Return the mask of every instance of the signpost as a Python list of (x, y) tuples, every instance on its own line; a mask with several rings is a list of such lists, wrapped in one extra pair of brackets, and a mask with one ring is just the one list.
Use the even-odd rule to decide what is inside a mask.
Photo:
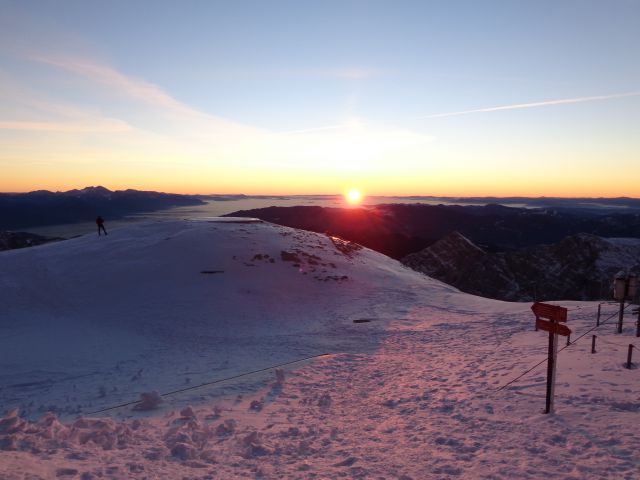
[(571, 330), (565, 325), (548, 321), (540, 318), (536, 318), (536, 325), (538, 329), (564, 336), (568, 336), (571, 334)]
[(545, 414), (553, 413), (553, 406), (555, 383), (555, 378), (557, 358), (558, 340), (558, 335), (569, 336), (572, 332), (567, 326), (561, 323), (567, 321), (567, 308), (537, 302), (532, 305), (531, 309), (536, 316), (536, 329), (544, 330), (549, 332), (548, 364), (547, 373), (547, 386)]

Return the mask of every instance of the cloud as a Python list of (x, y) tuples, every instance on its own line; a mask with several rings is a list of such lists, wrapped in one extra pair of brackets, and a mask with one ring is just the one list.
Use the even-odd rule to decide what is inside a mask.
[(347, 79), (354, 80), (360, 80), (367, 79), (379, 76), (383, 73), (375, 69), (357, 68), (344, 68), (346, 69), (324, 70), (317, 72), (321, 75), (324, 76)]
[[(160, 86), (144, 79), (133, 77), (93, 58), (40, 54), (28, 57), (47, 68), (53, 68), (88, 83), (90, 89), (79, 89), (69, 96), (66, 89), (51, 88), (45, 96), (25, 89), (22, 82), (13, 82), (15, 88), (0, 92), (0, 100), (11, 102), (11, 108), (0, 114), (0, 129), (30, 131), (37, 142), (29, 141), (30, 150), (20, 150), (22, 155), (40, 156), (49, 159), (70, 158), (93, 159), (134, 168), (136, 163), (145, 162), (158, 166), (164, 176), (169, 171), (178, 176), (192, 175), (194, 182), (208, 175), (242, 176), (251, 171), (255, 175), (272, 176), (291, 171), (322, 175), (347, 172), (376, 172), (399, 168), (410, 159), (421, 160), (423, 146), (433, 140), (430, 136), (407, 129), (371, 123), (357, 118), (347, 118), (332, 125), (313, 128), (302, 128), (286, 132), (275, 132), (248, 124), (231, 121), (199, 110), (178, 100)], [(358, 78), (369, 73), (362, 71), (319, 71), (315, 73)], [(16, 152), (25, 144), (25, 135), (15, 138)], [(91, 143), (84, 138), (64, 138), (65, 133), (91, 136)], [(112, 102), (114, 93), (127, 102)], [(64, 95), (53, 100), (48, 97), (54, 92)], [(57, 134), (53, 138), (40, 136), (46, 132)]]
[(640, 91), (630, 92), (606, 95), (592, 96), (552, 100), (538, 102), (524, 103), (490, 107), (468, 110), (434, 114), (417, 117), (414, 119), (440, 118), (480, 113), (509, 110), (524, 109), (548, 106), (580, 103), (609, 100), (619, 98), (640, 96)]
[(185, 114), (200, 115), (202, 114), (175, 99), (158, 86), (146, 81), (125, 75), (110, 66), (82, 58), (58, 56), (35, 56), (30, 59), (66, 70), (108, 87), (139, 101), (149, 104), (177, 111)]
[(79, 123), (59, 122), (29, 121), (0, 121), (0, 129), (13, 130), (51, 132), (78, 133), (114, 133), (131, 131), (132, 129), (127, 123), (118, 120), (102, 121), (97, 121), (94, 119), (88, 122)]
[(133, 127), (125, 121), (119, 119), (106, 117), (98, 111), (85, 107), (80, 108), (69, 104), (54, 101), (28, 88), (23, 84), (4, 73), (0, 73), (0, 103), (2, 107), (0, 111), (0, 129), (5, 130), (44, 132), (75, 133), (115, 133), (132, 131)]
[(201, 111), (178, 100), (159, 86), (146, 80), (127, 75), (107, 64), (83, 57), (47, 54), (47, 55), (30, 55), (31, 60), (60, 69), (88, 80), (94, 86), (100, 86), (133, 101), (121, 115), (130, 115), (132, 124), (137, 126), (138, 132), (146, 137), (161, 135), (173, 142), (196, 143), (207, 146), (216, 150), (222, 149), (228, 151), (225, 146), (236, 145), (251, 138), (257, 138), (269, 132), (253, 126), (239, 123)]

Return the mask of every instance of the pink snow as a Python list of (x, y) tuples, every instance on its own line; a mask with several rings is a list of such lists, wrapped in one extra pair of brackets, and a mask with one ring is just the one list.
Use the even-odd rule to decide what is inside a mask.
[[(301, 478), (577, 478), (636, 478), (640, 465), (638, 420), (640, 413), (639, 370), (623, 368), (628, 343), (637, 343), (632, 317), (627, 316), (623, 335), (614, 334), (613, 319), (598, 329), (597, 354), (590, 354), (590, 335), (559, 353), (555, 415), (543, 415), (545, 370), (543, 365), (504, 390), (497, 389), (546, 356), (546, 334), (533, 331), (534, 319), (529, 304), (500, 302), (474, 297), (412, 271), (381, 254), (320, 235), (262, 223), (211, 222), (157, 222), (115, 230), (106, 238), (87, 236), (60, 243), (0, 254), (0, 388), (0, 404), (7, 414), (0, 421), (0, 478)], [(595, 326), (596, 303), (555, 301), (569, 309), (568, 325), (577, 335)], [(189, 387), (321, 353), (329, 355), (198, 388)], [(148, 411), (133, 404), (96, 414), (89, 413), (136, 400), (155, 391), (166, 395)], [(604, 306), (604, 318), (615, 313), (615, 306)]]

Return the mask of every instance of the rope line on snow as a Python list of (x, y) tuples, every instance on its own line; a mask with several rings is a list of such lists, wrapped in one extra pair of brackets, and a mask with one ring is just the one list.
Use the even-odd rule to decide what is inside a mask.
[[(160, 394), (163, 397), (168, 396), (203, 387), (227, 381), (281, 367), (301, 362), (315, 358), (331, 355), (330, 353), (322, 353), (296, 360), (275, 365), (252, 371), (239, 374), (224, 378), (206, 382), (196, 385), (175, 390)], [(92, 415), (140, 403), (143, 400), (136, 400), (104, 408), (96, 411), (86, 412), (86, 415)]]
[[(558, 354), (567, 348), (573, 345), (588, 334), (606, 324), (609, 320), (613, 318), (619, 314), (619, 312), (614, 312), (608, 317), (597, 325), (588, 330), (571, 342), (570, 344), (566, 345), (558, 350)], [(512, 380), (495, 390), (496, 393), (502, 390), (508, 386), (514, 383), (532, 371), (539, 366), (548, 361), (548, 358), (545, 358)], [(627, 309), (632, 304), (629, 304), (624, 307), (623, 311)]]

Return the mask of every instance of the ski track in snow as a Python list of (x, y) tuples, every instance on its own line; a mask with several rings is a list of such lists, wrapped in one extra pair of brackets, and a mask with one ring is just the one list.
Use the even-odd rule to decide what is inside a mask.
[[(556, 415), (543, 415), (546, 368), (544, 364), (503, 391), (497, 389), (546, 356), (546, 333), (533, 331), (534, 318), (528, 305), (475, 298), (411, 271), (392, 260), (365, 249), (340, 253), (328, 237), (266, 224), (219, 225), (173, 222), (113, 231), (118, 256), (126, 253), (132, 238), (141, 241), (129, 265), (113, 267), (116, 272), (141, 271), (136, 280), (143, 283), (149, 274), (187, 282), (183, 291), (169, 293), (166, 305), (178, 304), (173, 312), (159, 312), (132, 297), (113, 303), (105, 314), (87, 318), (92, 303), (68, 295), (87, 272), (43, 290), (55, 272), (73, 258), (73, 270), (90, 270), (81, 253), (88, 250), (110, 258), (108, 248), (89, 237), (0, 256), (0, 284), (15, 306), (0, 324), (1, 351), (18, 355), (47, 321), (69, 326), (44, 329), (60, 347), (59, 357), (39, 356), (36, 350), (16, 356), (0, 354), (0, 403), (5, 408), (19, 407), (23, 417), (11, 411), (0, 422), (0, 479), (44, 478), (187, 478), (191, 479), (264, 478), (319, 479), (342, 478), (410, 479), (483, 478), (489, 479), (594, 478), (636, 479), (640, 470), (640, 399), (638, 369), (623, 369), (627, 343), (636, 343), (630, 320), (623, 335), (614, 335), (613, 320), (598, 330), (598, 354), (590, 355), (590, 335), (560, 353), (556, 389)], [(140, 392), (173, 390), (324, 352), (330, 355), (283, 368), (279, 376), (268, 371), (166, 397), (158, 410), (138, 413), (127, 406), (89, 419), (81, 413), (136, 399)], [(575, 337), (594, 325), (596, 303), (557, 302), (570, 308), (569, 323)], [(200, 289), (203, 281), (212, 283), (218, 296), (229, 296), (234, 301), (211, 300), (213, 309), (195, 306), (189, 292)], [(176, 259), (164, 244), (164, 238), (183, 239)], [(285, 249), (303, 260), (298, 268), (279, 257)], [(200, 239), (202, 234), (216, 252), (208, 263)], [(143, 265), (160, 253), (170, 259), (156, 268)], [(195, 281), (178, 266), (171, 272), (161, 270), (176, 261), (195, 274)], [(108, 334), (106, 347), (86, 336)], [(313, 278), (321, 269), (324, 262), (328, 280)], [(80, 293), (100, 296), (98, 289), (88, 286)], [(231, 334), (230, 324), (245, 326), (240, 334)], [(147, 297), (161, 304), (160, 288)], [(210, 275), (197, 273), (220, 268), (225, 273)], [(175, 313), (194, 319), (175, 323)], [(124, 296), (129, 290), (106, 283)], [(93, 356), (83, 341), (99, 348)], [(106, 318), (127, 311), (127, 318)], [(355, 319), (370, 319), (369, 323), (353, 324)], [(261, 292), (265, 282), (275, 288)], [(152, 234), (140, 238), (146, 227)], [(287, 290), (278, 296), (278, 284)]]

